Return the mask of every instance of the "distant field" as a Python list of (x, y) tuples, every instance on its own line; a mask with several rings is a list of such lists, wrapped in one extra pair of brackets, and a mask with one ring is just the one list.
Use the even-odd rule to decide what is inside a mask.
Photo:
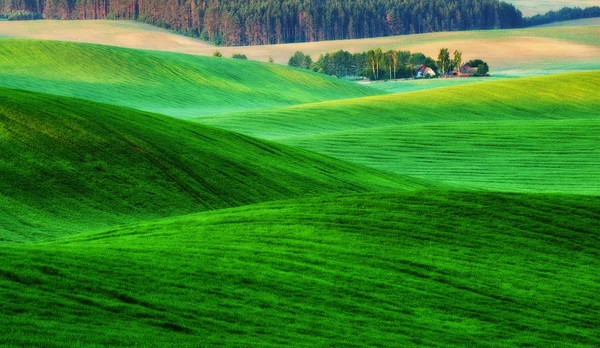
[[(536, 28), (513, 30), (436, 33), (368, 39), (244, 47), (223, 47), (218, 49), (229, 57), (234, 53), (244, 53), (251, 59), (267, 62), (270, 56), (278, 63), (285, 63), (294, 52), (298, 50), (311, 54), (315, 58), (322, 53), (343, 49), (353, 52), (362, 51), (378, 47), (385, 49), (408, 49), (435, 56), (441, 47), (463, 50), (465, 59), (481, 58), (489, 62), (493, 73), (508, 75), (527, 75), (562, 71), (587, 70), (600, 68), (598, 58), (600, 54), (600, 26)], [(203, 55), (211, 55), (217, 48), (196, 40), (190, 39), (142, 24), (132, 22), (98, 21), (28, 21), (0, 23), (0, 36), (90, 42), (138, 48), (166, 50)]]
[(196, 56), (166, 52), (134, 50), (108, 46), (52, 41), (9, 39), (0, 39), (0, 86), (86, 99), (185, 118), (231, 111), (237, 111), (381, 94), (380, 91), (324, 75), (274, 64)]
[(409, 93), (323, 103), (198, 119), (200, 122), (259, 137), (271, 139), (349, 161), (404, 174), (453, 184), (504, 191), (553, 192), (600, 194), (600, 144), (597, 140), (600, 124), (600, 71), (587, 73), (569, 74), (488, 82)]
[(589, 18), (587, 19), (583, 19), (567, 21), (557, 22), (543, 25), (536, 27), (539, 28), (555, 27), (566, 26), (600, 26), (600, 18)]
[(0, 345), (60, 347), (65, 345), (98, 346), (242, 346), (354, 347), (361, 346), (397, 347), (418, 346), (445, 347), (488, 346), (492, 340), (495, 347), (533, 346), (592, 347), (600, 346), (599, 327), (600, 254), (600, 202), (597, 197), (504, 194), (442, 191), (410, 194), (372, 194), (278, 202), (180, 217), (83, 234), (62, 240), (0, 247), (0, 328)]
[(525, 16), (531, 16), (537, 14), (542, 14), (552, 10), (558, 10), (564, 7), (579, 7), (581, 8), (593, 6), (600, 6), (600, 0), (506, 0), (506, 2), (511, 3), (517, 7)]
[(182, 53), (190, 53), (205, 52), (204, 49), (211, 49), (213, 45), (151, 25), (132, 21), (102, 20), (72, 21), (44, 20), (42, 21), (13, 21), (0, 23), (0, 37), (30, 38), (35, 39), (83, 42), (143, 49), (174, 51)]
[(482, 83), (502, 80), (506, 77), (487, 77), (483, 78), (462, 78), (440, 79), (414, 79), (368, 82), (364, 83), (366, 86), (390, 93), (410, 92), (430, 89), (435, 88), (439, 88), (476, 83)]

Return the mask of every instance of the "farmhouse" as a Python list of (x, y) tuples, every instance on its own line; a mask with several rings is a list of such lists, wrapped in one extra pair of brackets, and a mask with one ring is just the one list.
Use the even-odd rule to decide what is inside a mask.
[(433, 69), (430, 68), (424, 65), (422, 65), (416, 69), (416, 78), (433, 77), (437, 76)]
[(472, 76), (476, 74), (477, 72), (477, 67), (472, 67), (466, 64), (465, 64), (460, 67), (460, 71), (455, 68), (452, 71), (452, 76)]

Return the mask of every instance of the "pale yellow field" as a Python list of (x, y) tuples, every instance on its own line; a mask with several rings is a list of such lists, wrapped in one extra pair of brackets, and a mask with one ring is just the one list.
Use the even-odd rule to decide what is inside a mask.
[(177, 34), (161, 28), (142, 23), (130, 21), (91, 20), (83, 21), (66, 21), (44, 20), (42, 21), (6, 21), (0, 22), (0, 37), (10, 37), (68, 41), (93, 43), (143, 49), (172, 51), (196, 54), (200, 53), (199, 49), (213, 46), (192, 38)]
[(536, 14), (545, 13), (551, 10), (557, 10), (564, 7), (578, 7), (583, 8), (593, 6), (600, 6), (600, 0), (503, 0), (514, 5), (526, 16), (531, 16)]
[(315, 59), (322, 53), (343, 49), (353, 52), (363, 51), (378, 47), (385, 49), (403, 49), (415, 52), (419, 51), (431, 56), (436, 56), (441, 47), (462, 51), (464, 59), (480, 58), (489, 62), (493, 72), (510, 75), (524, 75), (584, 69), (600, 69), (600, 27), (595, 20), (585, 26), (564, 26), (495, 31), (452, 32), (353, 40), (326, 41), (313, 43), (236, 47), (218, 47), (145, 24), (125, 21), (27, 21), (23, 22), (0, 22), (0, 37), (16, 37), (87, 42), (146, 49), (162, 50), (201, 55), (211, 55), (217, 48), (228, 58), (234, 53), (244, 53), (251, 59), (266, 61), (271, 57), (278, 63), (285, 63), (294, 52), (299, 50), (312, 55)]

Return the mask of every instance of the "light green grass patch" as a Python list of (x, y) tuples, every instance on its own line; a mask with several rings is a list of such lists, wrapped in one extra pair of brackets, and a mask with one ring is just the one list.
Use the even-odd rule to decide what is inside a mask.
[(135, 50), (106, 46), (49, 41), (2, 39), (0, 43), (0, 86), (86, 99), (179, 117), (190, 117), (239, 110), (247, 110), (328, 100), (382, 94), (376, 90), (316, 73), (271, 64), (233, 59), (222, 59), (163, 52)]

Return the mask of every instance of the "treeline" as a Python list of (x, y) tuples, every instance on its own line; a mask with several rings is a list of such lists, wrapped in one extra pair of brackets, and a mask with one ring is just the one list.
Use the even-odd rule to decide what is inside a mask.
[(600, 17), (600, 6), (594, 6), (592, 7), (588, 7), (583, 9), (579, 8), (575, 8), (565, 7), (557, 11), (550, 11), (544, 14), (539, 14), (529, 18), (525, 18), (525, 26), (534, 26), (546, 24), (563, 21), (581, 19), (591, 18), (595, 18)]
[[(289, 59), (288, 66), (312, 70), (319, 73), (350, 79), (368, 78), (373, 81), (417, 77), (421, 78), (453, 76), (488, 76), (489, 67), (487, 63), (479, 59), (471, 60), (463, 65), (462, 53), (455, 49), (452, 57), (448, 48), (441, 48), (436, 60), (419, 52), (413, 53), (409, 51), (395, 50), (384, 51), (379, 48), (354, 54), (347, 51), (341, 50), (320, 55), (317, 61), (313, 62), (310, 56), (298, 51)], [(433, 71), (432, 75), (428, 75), (428, 71)]]
[(423, 53), (412, 53), (409, 51), (398, 51), (394, 50), (384, 51), (378, 48), (373, 50), (353, 54), (347, 51), (342, 50), (320, 55), (317, 61), (313, 62), (310, 57), (301, 52), (296, 52), (290, 59), (288, 63), (289, 66), (313, 70), (313, 71), (343, 78), (367, 78), (371, 80), (380, 80), (402, 78), (411, 78), (415, 76), (418, 68), (424, 66), (431, 68), (437, 72), (436, 62), (433, 58), (425, 56)]
[(517, 28), (548, 23), (559, 20), (598, 17), (598, 7), (583, 9), (569, 8), (524, 19), (522, 13), (512, 5), (498, 0), (339, 0), (325, 1), (303, 0), (79, 0), (0, 0), (0, 16), (11, 19), (118, 19), (137, 20), (160, 26), (221, 45), (252, 45), (362, 38), (446, 31)]
[(361, 38), (407, 34), (447, 31), (522, 27), (523, 15), (512, 5), (496, 0), (344, 0), (324, 1), (302, 0), (78, 0), (0, 0), (0, 12), (23, 11), (40, 14), (47, 19), (134, 19), (161, 26), (222, 45), (250, 45)]

